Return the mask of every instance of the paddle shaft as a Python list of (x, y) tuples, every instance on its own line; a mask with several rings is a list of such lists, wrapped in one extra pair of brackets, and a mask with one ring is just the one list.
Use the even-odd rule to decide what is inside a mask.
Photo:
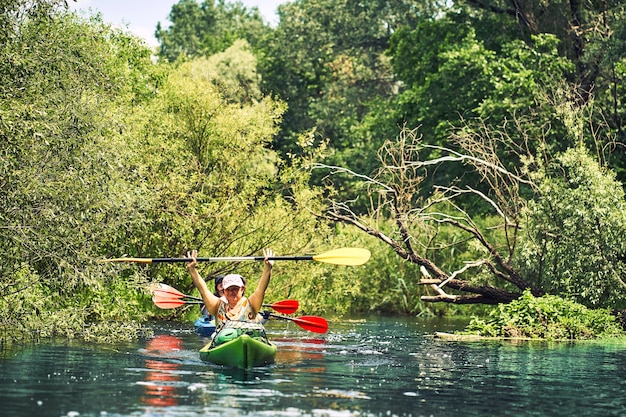
[[(241, 257), (200, 257), (196, 258), (196, 262), (208, 262), (231, 261), (263, 261), (267, 258), (260, 256), (243, 256)], [(192, 262), (192, 258), (154, 258), (150, 259), (146, 259), (146, 263), (167, 263)], [(312, 260), (315, 258), (311, 255), (302, 255), (300, 256), (273, 256), (266, 259), (271, 260), (283, 260), (306, 261)]]
[[(336, 265), (355, 266), (361, 265), (368, 261), (371, 255), (370, 250), (359, 248), (342, 248), (329, 251), (317, 255), (277, 256), (273, 256), (266, 258), (269, 260), (317, 261)], [(139, 258), (121, 257), (123, 258), (106, 259), (101, 262), (129, 262), (145, 264), (158, 263), (179, 263), (192, 261), (190, 257), (178, 258)], [(237, 257), (201, 257), (196, 259), (196, 261), (203, 262), (233, 261), (262, 261), (266, 259), (264, 256), (239, 256)]]

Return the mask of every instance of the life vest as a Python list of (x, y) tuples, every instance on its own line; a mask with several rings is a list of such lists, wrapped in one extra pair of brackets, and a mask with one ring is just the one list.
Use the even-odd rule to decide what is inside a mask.
[(216, 325), (218, 329), (222, 327), (225, 322), (230, 321), (238, 321), (257, 322), (257, 314), (252, 308), (247, 297), (242, 297), (234, 310), (234, 313), (228, 311), (228, 302), (222, 299), (218, 308), (216, 319)]

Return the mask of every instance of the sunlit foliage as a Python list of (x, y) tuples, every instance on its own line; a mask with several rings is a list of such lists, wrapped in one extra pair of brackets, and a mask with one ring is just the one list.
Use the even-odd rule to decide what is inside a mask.
[(489, 337), (522, 338), (557, 340), (589, 339), (615, 337), (623, 337), (623, 330), (612, 314), (606, 309), (591, 310), (580, 304), (551, 295), (536, 298), (527, 290), (519, 299), (509, 304), (502, 304), (492, 311), (488, 318), (474, 318), (467, 327), (466, 333)]

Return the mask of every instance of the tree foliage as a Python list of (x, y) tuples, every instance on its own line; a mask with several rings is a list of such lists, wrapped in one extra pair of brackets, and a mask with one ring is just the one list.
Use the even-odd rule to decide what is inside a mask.
[(174, 62), (180, 57), (206, 57), (225, 50), (229, 47), (238, 39), (247, 40), (250, 44), (255, 45), (266, 35), (269, 29), (263, 21), (258, 8), (247, 9), (241, 2), (228, 2), (224, 0), (205, 0), (199, 3), (195, 0), (181, 0), (173, 5), (168, 17), (171, 23), (166, 29), (159, 22), (154, 34), (159, 42), (159, 57), (170, 62)]
[(15, 9), (3, 9), (2, 20), (11, 23), (1, 50), (0, 69), (0, 135), (3, 145), (1, 157), (0, 208), (1, 236), (0, 287), (3, 328), (12, 330), (9, 335), (20, 335), (24, 329), (35, 329), (40, 334), (86, 335), (87, 322), (99, 322), (106, 329), (108, 322), (124, 322), (131, 326), (123, 331), (131, 336), (138, 328), (131, 321), (142, 316), (137, 292), (128, 293), (123, 290), (138, 280), (130, 275), (126, 283), (116, 282), (93, 266), (92, 258), (125, 228), (127, 219), (132, 217), (141, 198), (134, 190), (124, 189), (126, 171), (118, 169), (132, 153), (117, 132), (123, 125), (124, 114), (147, 99), (159, 81), (158, 71), (153, 71), (148, 52), (138, 40), (107, 27), (97, 20), (84, 22), (67, 15), (60, 19), (55, 2), (14, 2)]
[(208, 80), (215, 85), (226, 100), (243, 104), (259, 101), (263, 98), (260, 87), (261, 78), (257, 70), (257, 61), (247, 41), (239, 39), (235, 41), (232, 46), (223, 51), (206, 58), (201, 57), (194, 60), (195, 76)]
[[(41, 333), (92, 336), (109, 332), (136, 334), (150, 306), (143, 293), (148, 281), (165, 281), (187, 292), (194, 291), (184, 269), (171, 265), (146, 267), (100, 265), (94, 259), (125, 254), (148, 257), (181, 255), (193, 247), (213, 256), (257, 254), (268, 245), (281, 254), (318, 252), (332, 246), (360, 245), (372, 248), (375, 256), (365, 267), (333, 270), (314, 264), (280, 264), (267, 297), (299, 297), (305, 311), (429, 314), (435, 310), (420, 301), (444, 301), (444, 305), (511, 302), (528, 289), (536, 296), (557, 293), (592, 307), (624, 306), (623, 132), (624, 12), (623, 2), (455, 1), (370, 0), (362, 2), (297, 0), (280, 6), (278, 27), (269, 28), (255, 9), (248, 10), (240, 3), (182, 0), (172, 7), (169, 28), (157, 27), (160, 62), (153, 63), (148, 49), (130, 34), (106, 26), (99, 17), (81, 19), (65, 12), (63, 0), (7, 0), (0, 9), (0, 155), (0, 317), (5, 329), (37, 328)], [(203, 264), (204, 277), (237, 269), (254, 282), (259, 265)], [(356, 226), (355, 232), (342, 226), (341, 221)]]
[(551, 295), (540, 297), (534, 297), (527, 289), (520, 298), (508, 304), (499, 306), (490, 313), (488, 318), (474, 318), (467, 327), (466, 333), (489, 337), (522, 338), (556, 340), (574, 340), (617, 337), (623, 336), (623, 330), (617, 321), (615, 316), (605, 309), (592, 310), (575, 302)]
[[(623, 298), (619, 285), (621, 239), (615, 234), (605, 235), (610, 228), (621, 231), (620, 205), (600, 220), (595, 246), (605, 251), (588, 263), (576, 254), (581, 242), (579, 232), (592, 216), (590, 207), (577, 205), (578, 221), (550, 200), (569, 202), (576, 198), (572, 183), (561, 174), (574, 168), (564, 165), (568, 159), (587, 161), (586, 172), (599, 172), (600, 180), (584, 177), (585, 196), (616, 205), (619, 199), (608, 201), (606, 196), (618, 189), (621, 169), (618, 107), (620, 90), (622, 51), (623, 6), (620, 2), (588, 3), (574, 2), (550, 3), (534, 1), (512, 3), (501, 0), (415, 3), (411, 1), (319, 2), (300, 0), (279, 7), (280, 25), (253, 48), (260, 59), (263, 90), (281, 97), (288, 105), (281, 129), (273, 144), (284, 155), (299, 154), (302, 135), (326, 147), (326, 156), (313, 180), (330, 179), (327, 186), (339, 197), (328, 212), (331, 219), (350, 223), (388, 244), (402, 258), (424, 267), (436, 295), (424, 300), (463, 303), (512, 301), (527, 287), (536, 295), (552, 291), (586, 300), (589, 305), (619, 304)], [(579, 266), (563, 276), (566, 261)], [(463, 295), (448, 295), (442, 287), (460, 291)], [(372, 157), (380, 146), (378, 170)], [(588, 149), (598, 154), (597, 162), (588, 158)], [(608, 163), (617, 173), (616, 179), (603, 165)], [(359, 216), (371, 208), (367, 221)], [(572, 91), (565, 98), (560, 91)]]
[[(259, 97), (257, 79), (240, 77), (229, 84), (217, 72), (208, 77), (206, 61), (188, 61), (175, 66), (154, 64), (141, 40), (104, 24), (96, 17), (85, 21), (52, 6), (43, 13), (23, 2), (12, 16), (2, 16), (14, 26), (14, 32), (2, 46), (0, 118), (0, 136), (4, 145), (0, 159), (3, 176), (0, 185), (0, 316), (5, 340), (34, 334), (92, 338), (134, 337), (152, 308), (146, 294), (149, 280), (165, 281), (189, 292), (191, 285), (184, 268), (156, 268), (120, 267), (97, 263), (96, 259), (127, 254), (149, 257), (181, 255), (193, 247), (215, 256), (257, 254), (267, 245), (284, 254), (315, 250), (326, 235), (324, 227), (304, 207), (319, 211), (317, 193), (307, 186), (307, 175), (294, 160), (287, 168), (269, 147), (285, 107), (279, 101)], [(205, 271), (207, 275), (236, 267), (230, 263)], [(293, 286), (298, 284), (298, 272), (285, 267)], [(254, 277), (255, 265), (246, 265), (239, 270)], [(247, 68), (253, 75), (254, 61)], [(235, 55), (246, 56), (242, 48)]]
[[(568, 143), (561, 138), (566, 134), (564, 126), (555, 114), (554, 105), (543, 97), (570, 75), (573, 65), (558, 54), (558, 40), (552, 35), (537, 35), (525, 42), (517, 39), (503, 39), (495, 48), (492, 40), (478, 38), (476, 28), (459, 24), (459, 15), (421, 23), (416, 30), (405, 29), (397, 32), (392, 39), (391, 53), (395, 71), (406, 84), (406, 88), (398, 94), (394, 101), (396, 123), (412, 129), (418, 127), (425, 143), (463, 151), (451, 138), (455, 130), (462, 128), (466, 134), (484, 135), (483, 128), (502, 130), (502, 134), (512, 136), (524, 132), (525, 142), (519, 144), (532, 152), (543, 143), (548, 143), (553, 151), (564, 150)], [(459, 165), (431, 173), (437, 182), (452, 182), (459, 178), (468, 183), (479, 183), (480, 179)], [(509, 152), (505, 147), (495, 151), (508, 169), (520, 165), (519, 152)], [(482, 210), (483, 206), (477, 206), (469, 210)]]
[[(417, 2), (402, 0), (370, 0), (358, 2), (326, 0), (320, 1), (299, 0), (279, 6), (279, 25), (261, 46), (262, 56), (260, 63), (264, 91), (275, 95), (289, 104), (280, 132), (274, 142), (275, 148), (283, 154), (297, 153), (297, 137), (304, 131), (312, 131), (317, 142), (329, 142), (326, 162), (337, 165), (358, 164), (362, 172), (373, 169), (375, 152), (385, 139), (369, 133), (366, 128), (360, 128), (373, 107), (393, 96), (398, 87), (386, 53), (392, 34), (404, 25), (411, 25), (423, 15), (431, 13), (436, 2)], [(351, 184), (336, 184), (346, 194), (350, 193)]]
[[(533, 118), (537, 136), (552, 135), (548, 140), (550, 146), (558, 147), (563, 131), (549, 109), (538, 108), (538, 95), (551, 84), (570, 83), (576, 91), (579, 106), (593, 98), (598, 112), (594, 118), (595, 129), (602, 129), (602, 155), (622, 180), (622, 124), (620, 106), (623, 76), (624, 5), (620, 1), (592, 2), (569, 1), (558, 3), (538, 1), (513, 2), (498, 0), (441, 2), (437, 1), (377, 0), (358, 3), (298, 0), (279, 7), (280, 23), (253, 42), (248, 32), (232, 35), (247, 38), (259, 58), (264, 92), (275, 95), (290, 104), (273, 146), (284, 155), (298, 152), (297, 139), (303, 132), (312, 132), (319, 141), (328, 140), (326, 164), (346, 166), (370, 174), (375, 168), (375, 151), (387, 140), (397, 136), (399, 129), (419, 127), (427, 143), (450, 146), (448, 132), (474, 117), (489, 118), (491, 126), (502, 126), (507, 121), (527, 115)], [(225, 3), (211, 4), (182, 1), (173, 8), (172, 38), (161, 42), (163, 47), (193, 49), (192, 55), (211, 53), (225, 48), (199, 51), (192, 38), (215, 37), (213, 29), (229, 24), (236, 27), (247, 20), (219, 11), (238, 7)], [(335, 183), (340, 191), (350, 198), (353, 184)], [(207, 26), (213, 17), (200, 18), (203, 12), (219, 17), (220, 25)], [(190, 36), (173, 37), (176, 27)], [(464, 172), (450, 172), (449, 177), (464, 175), (472, 182)]]
[(591, 307), (622, 305), (626, 297), (626, 284), (623, 279), (626, 269), (623, 257), (626, 243), (622, 237), (626, 227), (626, 205), (622, 185), (615, 181), (615, 174), (602, 168), (585, 150), (579, 147), (570, 149), (547, 162), (533, 176), (533, 180), (539, 185), (537, 198), (530, 201), (525, 214), (529, 220), (520, 249), (522, 254), (519, 258), (525, 275), (531, 280), (537, 280), (547, 293), (558, 294)]

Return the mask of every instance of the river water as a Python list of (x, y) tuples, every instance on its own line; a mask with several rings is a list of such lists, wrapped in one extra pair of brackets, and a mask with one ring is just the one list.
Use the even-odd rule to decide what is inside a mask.
[(143, 416), (301, 416), (324, 417), (390, 416), (626, 416), (626, 344), (473, 342), (453, 342), (432, 338), (435, 331), (448, 331), (460, 328), (460, 323), (435, 319), (373, 319), (331, 322), (329, 334), (321, 335), (306, 332), (289, 322), (272, 321), (267, 324), (268, 334), (279, 347), (275, 365), (246, 371), (234, 370), (203, 363), (196, 352), (205, 341), (193, 332), (192, 326), (156, 324), (154, 338), (120, 346), (44, 343), (11, 351), (0, 357), (0, 416), (14, 417)]

